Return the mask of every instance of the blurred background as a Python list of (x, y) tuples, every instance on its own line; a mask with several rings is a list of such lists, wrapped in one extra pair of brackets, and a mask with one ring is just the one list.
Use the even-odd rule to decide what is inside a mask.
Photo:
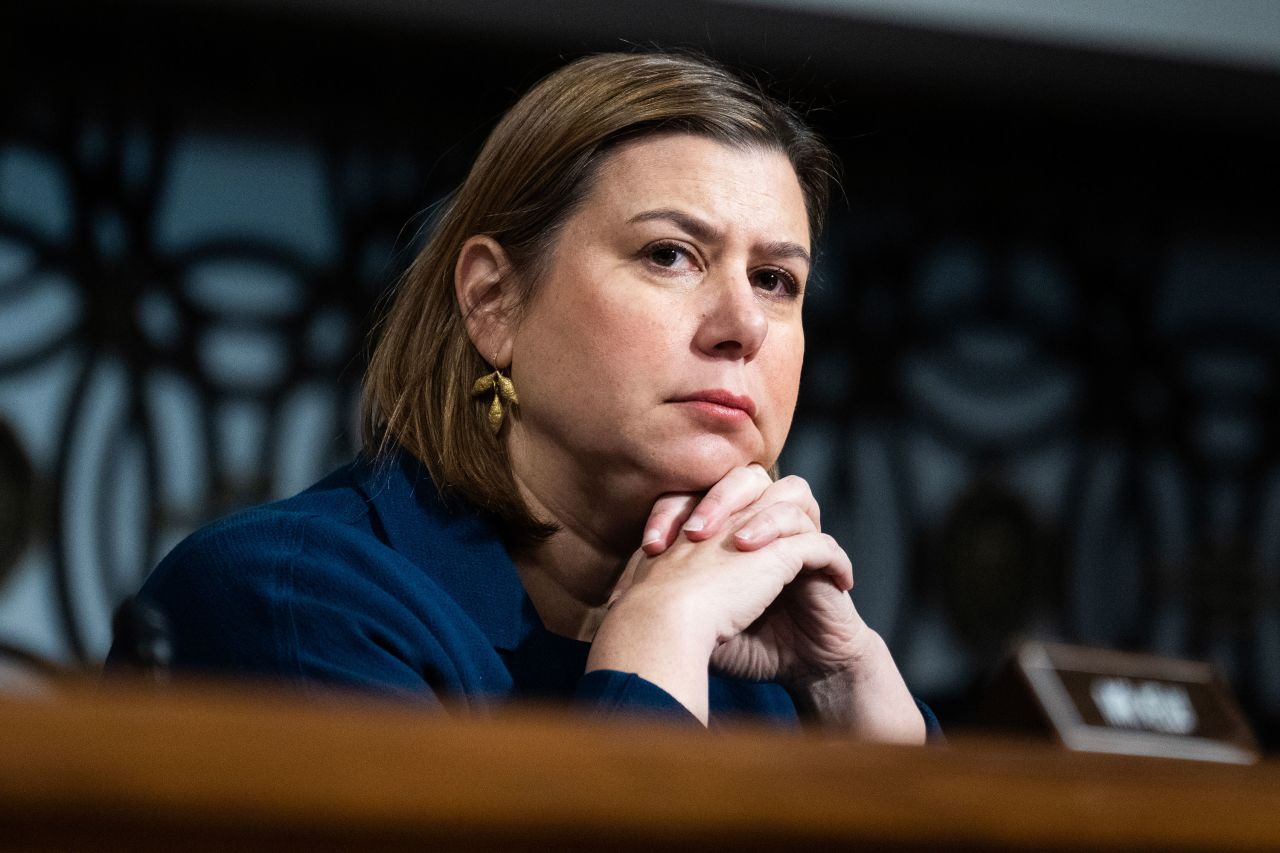
[(954, 726), (973, 719), (989, 677), (1012, 639), (1033, 637), (1212, 660), (1230, 680), (1267, 747), (1280, 745), (1280, 7), (1267, 0), (968, 0), (836, 0), (449, 2), (397, 0), (0, 4), (0, 645), (11, 669), (94, 665), (109, 646), (111, 610), (181, 536), (214, 516), (302, 488), (351, 456), (365, 333), (376, 301), (411, 257), (432, 204), (457, 184), (491, 124), (538, 77), (584, 52), (652, 46), (697, 48), (766, 80), (774, 92), (803, 106), (843, 160), (845, 174), (806, 309), (809, 353), (797, 420), (782, 466), (814, 484), (826, 526), (854, 556), (860, 610), (887, 637), (913, 689)]

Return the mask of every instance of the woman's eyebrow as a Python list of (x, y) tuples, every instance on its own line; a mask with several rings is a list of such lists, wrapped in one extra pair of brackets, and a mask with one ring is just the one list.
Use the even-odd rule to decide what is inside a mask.
[[(708, 223), (683, 211), (673, 208), (659, 208), (639, 213), (629, 219), (628, 224), (659, 220), (666, 220), (672, 222), (696, 239), (706, 242), (718, 242), (722, 236), (721, 232)], [(802, 246), (790, 241), (771, 241), (760, 246), (761, 253), (774, 258), (796, 258), (804, 261), (807, 265), (811, 265), (810, 253)]]
[(811, 258), (809, 252), (799, 244), (788, 241), (776, 241), (763, 244), (760, 248), (762, 253), (771, 258), (795, 258), (804, 261), (807, 266), (811, 266)]
[(708, 223), (683, 211), (672, 208), (660, 208), (639, 213), (629, 219), (629, 224), (658, 220), (667, 220), (672, 222), (692, 236), (697, 239), (709, 242), (718, 240), (721, 234), (718, 230)]

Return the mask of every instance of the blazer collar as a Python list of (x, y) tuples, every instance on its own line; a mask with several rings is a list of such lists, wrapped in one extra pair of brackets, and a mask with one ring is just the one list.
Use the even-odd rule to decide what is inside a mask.
[(443, 500), (425, 468), (410, 453), (400, 450), (372, 461), (361, 457), (356, 463), (357, 482), (375, 511), (390, 546), (419, 567), (463, 608), (497, 650), (514, 651), (541, 623), (491, 517), (456, 496)]

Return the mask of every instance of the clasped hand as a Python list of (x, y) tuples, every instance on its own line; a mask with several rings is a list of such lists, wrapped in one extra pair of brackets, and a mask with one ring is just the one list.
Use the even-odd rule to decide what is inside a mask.
[(620, 597), (633, 590), (682, 605), (681, 612), (699, 623), (710, 647), (710, 668), (721, 675), (779, 683), (790, 688), (854, 665), (868, 632), (847, 593), (854, 583), (850, 559), (832, 537), (820, 531), (820, 510), (805, 480), (790, 476), (773, 483), (760, 465), (736, 468), (704, 496), (668, 495), (657, 501), (646, 528), (645, 544), (630, 563), (614, 594)]
[(873, 738), (918, 742), (923, 739), (923, 722), (881, 638), (861, 620), (848, 593), (854, 584), (850, 559), (833, 538), (821, 532), (819, 508), (805, 480), (793, 476), (773, 482), (761, 466), (753, 464), (733, 470), (704, 495), (666, 495), (656, 503), (645, 528), (643, 545), (631, 558), (616, 586), (609, 611), (596, 637), (588, 667), (632, 670), (665, 688), (705, 722), (707, 718), (707, 673), (781, 683), (800, 706), (826, 721)]

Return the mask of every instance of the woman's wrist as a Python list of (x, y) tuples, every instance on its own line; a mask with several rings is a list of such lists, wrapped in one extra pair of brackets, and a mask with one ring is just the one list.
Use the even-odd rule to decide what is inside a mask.
[(919, 744), (925, 741), (925, 724), (917, 706), (899, 672), (886, 643), (876, 632), (867, 629), (863, 647), (840, 668), (790, 681), (785, 685), (803, 721), (827, 731), (883, 742)]
[(586, 672), (606, 669), (634, 673), (667, 691), (705, 725), (709, 716), (708, 685), (708, 663), (715, 641), (702, 623), (677, 602), (659, 600), (642, 589), (632, 589), (614, 604), (596, 634), (586, 666)]
[(876, 660), (887, 648), (879, 634), (862, 623), (854, 635), (848, 638), (848, 650), (839, 663), (824, 669), (811, 669), (800, 672), (795, 677), (783, 678), (782, 683), (792, 696), (803, 719), (831, 730), (843, 730), (853, 727), (855, 709), (852, 699), (860, 682), (873, 680), (870, 673), (880, 663)]

